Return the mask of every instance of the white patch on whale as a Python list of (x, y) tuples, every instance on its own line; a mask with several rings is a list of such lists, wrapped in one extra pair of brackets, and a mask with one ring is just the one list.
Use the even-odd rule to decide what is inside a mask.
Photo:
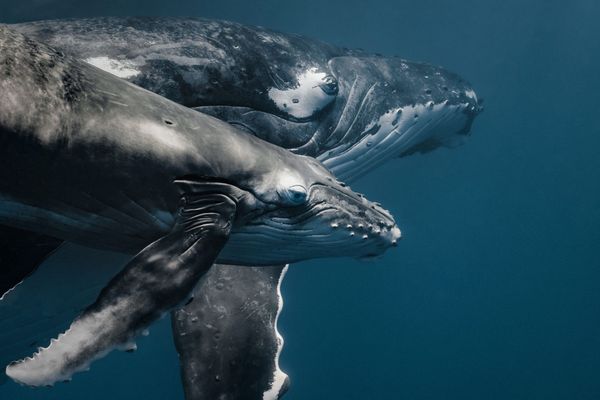
[(87, 63), (114, 75), (120, 78), (128, 79), (141, 73), (142, 72), (135, 68), (136, 66), (132, 61), (126, 60), (118, 60), (114, 59), (104, 56), (98, 57), (93, 57), (83, 60)]
[(66, 332), (51, 340), (50, 345), (45, 348), (41, 348), (32, 356), (10, 364), (6, 367), (5, 372), (9, 377), (19, 383), (30, 386), (52, 386), (57, 382), (70, 381), (73, 374), (88, 370), (92, 362), (105, 356), (115, 348), (110, 347), (96, 354), (81, 365), (72, 364), (76, 351), (81, 348), (90, 348), (101, 334), (111, 332), (112, 324), (106, 324), (107, 319), (115, 324), (120, 323), (114, 317), (112, 307), (102, 312), (76, 320)]
[(335, 95), (330, 95), (324, 92), (320, 86), (326, 83), (325, 79), (327, 74), (323, 72), (318, 72), (316, 68), (312, 68), (297, 77), (298, 83), (295, 88), (280, 90), (276, 88), (270, 88), (268, 92), (269, 97), (277, 106), (282, 111), (296, 118), (302, 119), (310, 117), (317, 111), (321, 110), (335, 99)]
[[(34, 347), (47, 344), (50, 337), (55, 337), (56, 333), (66, 330), (70, 323), (81, 311), (82, 305), (92, 304), (101, 290), (120, 269), (129, 257), (120, 253), (101, 251), (67, 243), (61, 247), (60, 251), (49, 258), (30, 276), (6, 295), (0, 304), (0, 364), (4, 367), (10, 362), (32, 353)], [(88, 257), (84, 267), (72, 263), (81, 260), (82, 251)], [(0, 386), (5, 377), (1, 373)]]
[(475, 91), (471, 89), (465, 91), (465, 95), (469, 98), (474, 100), (477, 101), (477, 97)]
[(282, 388), (288, 376), (279, 368), (279, 360), (284, 344), (284, 340), (277, 328), (278, 326), (278, 320), (283, 308), (283, 299), (281, 291), (281, 285), (289, 267), (287, 264), (281, 273), (277, 287), (278, 305), (278, 309), (274, 323), (274, 328), (277, 338), (278, 348), (275, 357), (275, 369), (272, 380), (271, 388), (263, 393), (263, 400), (278, 400)]
[(263, 31), (264, 32), (259, 32), (258, 31), (257, 36), (263, 43), (280, 45), (281, 46), (285, 47), (289, 47), (290, 45), (289, 41), (282, 35), (275, 34), (275, 33)]

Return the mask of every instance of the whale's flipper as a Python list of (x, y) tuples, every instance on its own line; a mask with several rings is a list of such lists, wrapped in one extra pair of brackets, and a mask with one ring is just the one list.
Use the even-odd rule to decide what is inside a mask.
[(61, 245), (64, 241), (52, 237), (10, 227), (0, 226), (0, 300), (9, 291), (21, 282), (37, 268), (42, 262), (47, 257)]
[(277, 330), (277, 318), (283, 305), (280, 287), (287, 266), (255, 267), (224, 265), (215, 265), (201, 280), (195, 289), (193, 301), (172, 312), (172, 320), (175, 344), (180, 357), (182, 374), (186, 400), (216, 399), (220, 398), (254, 400), (276, 400), (284, 394), (288, 386), (288, 376), (279, 369), (278, 360), (284, 342)]
[[(0, 303), (0, 385), (7, 377), (4, 373), (5, 367), (12, 361), (32, 354), (38, 347), (47, 345), (50, 337), (67, 329), (71, 321), (79, 315), (84, 307), (94, 302), (101, 290), (110, 280), (127, 262), (127, 256), (122, 254), (86, 248), (70, 243), (65, 243), (58, 251), (53, 253), (36, 269), (34, 273), (4, 296)], [(82, 259), (88, 260), (84, 269), (80, 264)]]
[(51, 385), (58, 381), (69, 380), (74, 373), (87, 369), (92, 361), (105, 355), (114, 348), (132, 348), (134, 337), (162, 315), (186, 299), (201, 277), (211, 266), (228, 239), (236, 211), (235, 197), (225, 189), (234, 190), (230, 185), (192, 182), (188, 181), (177, 181), (183, 193), (175, 224), (171, 232), (152, 243), (137, 254), (120, 273), (115, 276), (102, 291), (95, 303), (86, 309), (81, 316), (74, 320), (69, 329), (50, 344), (31, 357), (11, 364), (6, 369), (6, 374), (17, 382), (33, 386)]

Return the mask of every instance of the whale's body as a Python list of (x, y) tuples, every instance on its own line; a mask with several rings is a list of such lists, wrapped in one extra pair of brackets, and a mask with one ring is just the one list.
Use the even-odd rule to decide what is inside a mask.
[[(2, 171), (0, 175), (0, 224), (89, 246), (137, 253), (125, 268), (110, 281), (93, 305), (89, 306), (57, 340), (31, 357), (9, 365), (5, 372), (16, 381), (33, 386), (49, 385), (67, 379), (113, 348), (125, 345), (153, 321), (185, 299), (213, 262), (220, 259), (238, 264), (272, 264), (322, 256), (346, 255), (365, 256), (377, 255), (399, 238), (399, 231), (389, 213), (349, 190), (313, 159), (294, 154), (238, 130), (225, 123), (172, 102), (0, 26), (0, 155)], [(356, 224), (365, 241), (334, 229), (334, 223)], [(303, 245), (312, 246), (313, 252), (307, 254)]]
[(393, 158), (446, 146), (453, 147), (462, 142), (481, 107), (472, 86), (458, 75), (442, 67), (335, 46), (313, 39), (230, 22), (196, 18), (92, 18), (72, 20), (42, 21), (14, 25), (20, 32), (54, 46), (71, 55), (181, 104), (215, 116), (296, 153), (316, 157), (341, 180), (354, 180)]
[[(192, 18), (94, 18), (75, 20), (42, 21), (11, 26), (28, 36), (47, 43), (76, 58), (186, 106), (214, 116), (249, 133), (296, 153), (315, 156), (338, 176), (351, 181), (393, 158), (459, 144), (468, 132), (472, 121), (480, 108), (475, 92), (462, 78), (439, 67), (342, 48), (307, 38), (229, 22)], [(277, 364), (283, 342), (276, 329), (276, 321), (282, 305), (279, 289), (283, 275), (284, 267), (254, 268), (221, 265), (211, 269), (196, 290), (201, 296), (175, 313), (173, 320), (176, 345), (180, 354), (186, 397), (190, 400), (212, 398), (276, 399), (285, 392), (287, 379)], [(153, 228), (139, 230), (142, 236), (153, 230), (157, 236), (174, 215), (169, 200), (150, 195), (150, 202), (142, 204), (143, 217)], [(156, 133), (172, 129), (166, 122), (185, 122), (189, 118), (178, 111), (179, 116), (149, 113), (159, 128)], [(89, 291), (90, 279), (73, 277), (73, 284)], [(138, 184), (124, 179), (124, 193), (135, 191)], [(105, 223), (115, 217), (114, 211), (97, 219), (94, 223)], [(252, 261), (257, 265), (266, 262), (268, 250)], [(28, 280), (12, 297), (27, 293)], [(104, 245), (109, 248), (122, 248), (124, 240)], [(131, 203), (125, 200), (123, 213), (132, 213)], [(234, 234), (219, 256), (232, 248)], [(111, 205), (116, 200), (112, 195), (101, 201)], [(123, 235), (132, 227), (119, 223)], [(159, 175), (166, 170), (159, 166)]]
[[(189, 175), (235, 183), (240, 189), (249, 191), (265, 204), (275, 203), (280, 189), (278, 185), (297, 184), (304, 187), (303, 175), (324, 172), (320, 186), (334, 181), (321, 166), (309, 158), (298, 156), (243, 132), (217, 119), (178, 105), (159, 96), (117, 79), (89, 65), (70, 60), (53, 51), (30, 47), (30, 42), (14, 39), (8, 30), (3, 30), (8, 42), (4, 47), (1, 89), (7, 95), (0, 109), (1, 137), (0, 156), (4, 165), (0, 174), (0, 223), (45, 234), (92, 247), (121, 251), (136, 251), (169, 231), (176, 218), (180, 198), (172, 181)], [(223, 252), (222, 261), (272, 264), (281, 260), (264, 257), (265, 248), (258, 251), (261, 256), (242, 260), (247, 254), (234, 250)], [(42, 96), (30, 98), (37, 90)]]

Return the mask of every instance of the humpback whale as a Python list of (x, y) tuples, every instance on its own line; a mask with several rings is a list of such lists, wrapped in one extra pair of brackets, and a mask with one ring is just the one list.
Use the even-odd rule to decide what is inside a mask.
[[(118, 76), (179, 103), (217, 117), (254, 135), (297, 153), (315, 156), (340, 177), (351, 182), (390, 159), (445, 146), (453, 147), (464, 139), (481, 106), (471, 86), (459, 76), (440, 67), (341, 48), (307, 38), (229, 22), (192, 18), (95, 18), (75, 20), (44, 21), (14, 25), (15, 29)], [(276, 318), (281, 309), (279, 289), (285, 266), (253, 268), (219, 265), (209, 270), (195, 290), (204, 295), (173, 313), (175, 340), (182, 362), (182, 372), (187, 399), (216, 398), (225, 393), (231, 398), (275, 398), (285, 391), (286, 377), (276, 363), (283, 341), (276, 331)], [(62, 242), (45, 236), (46, 247), (39, 246), (43, 256)]]
[[(30, 386), (52, 385), (88, 368), (90, 363), (115, 348), (127, 348), (133, 339), (163, 314), (185, 302), (195, 285), (215, 261), (243, 265), (270, 265), (312, 258), (340, 256), (371, 257), (382, 253), (397, 242), (401, 234), (389, 212), (350, 190), (314, 159), (294, 154), (237, 129), (221, 121), (172, 102), (6, 28), (0, 26), (0, 154), (0, 224), (88, 246), (134, 254), (126, 266), (113, 277), (94, 302), (73, 321), (68, 330), (32, 356), (12, 363), (5, 369), (8, 377)], [(342, 225), (352, 227), (354, 234), (338, 228)]]
[(455, 147), (468, 135), (472, 122), (482, 107), (471, 85), (457, 74), (438, 66), (338, 47), (309, 38), (231, 22), (194, 18), (92, 18), (88, 19), (38, 21), (10, 26), (21, 32), (129, 81), (181, 104), (220, 118), (270, 142), (297, 153), (318, 158), (340, 179), (357, 179), (390, 159), (417, 152), (426, 152), (438, 147)]

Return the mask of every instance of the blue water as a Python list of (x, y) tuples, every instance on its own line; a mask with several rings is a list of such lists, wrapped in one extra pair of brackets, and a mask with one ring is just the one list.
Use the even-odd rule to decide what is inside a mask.
[[(485, 100), (486, 111), (474, 122), (473, 134), (464, 147), (393, 161), (353, 186), (386, 205), (395, 215), (406, 236), (399, 247), (378, 261), (366, 264), (351, 260), (308, 262), (292, 267), (283, 287), (286, 304), (279, 326), (287, 341), (281, 363), (293, 380), (287, 400), (312, 399), (474, 399), (600, 399), (600, 105), (600, 3), (594, 0), (557, 1), (513, 0), (496, 1), (468, 0), (275, 1), (129, 0), (88, 1), (72, 0), (0, 0), (0, 22), (11, 22), (54, 17), (109, 15), (191, 15), (228, 19), (316, 37), (333, 43), (443, 65), (466, 77)], [(28, 390), (11, 383), (0, 387), (0, 399), (115, 399), (182, 399), (177, 363), (167, 319), (154, 326), (149, 337), (139, 340), (136, 354), (115, 353), (93, 365), (92, 371), (51, 389)]]

